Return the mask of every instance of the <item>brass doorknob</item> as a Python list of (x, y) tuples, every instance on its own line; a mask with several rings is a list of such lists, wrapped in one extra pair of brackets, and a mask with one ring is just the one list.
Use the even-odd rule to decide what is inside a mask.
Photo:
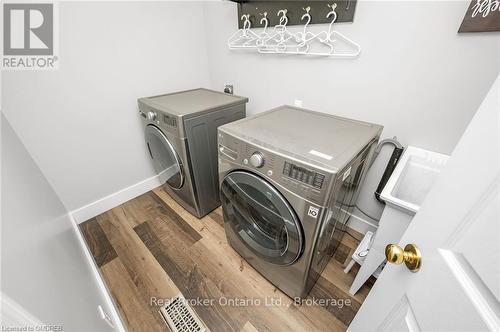
[(404, 250), (399, 246), (395, 244), (390, 244), (386, 246), (385, 253), (388, 262), (395, 264), (400, 264), (404, 262), (408, 269), (412, 272), (416, 272), (420, 269), (422, 260), (420, 252), (418, 248), (415, 244), (407, 244), (404, 249)]

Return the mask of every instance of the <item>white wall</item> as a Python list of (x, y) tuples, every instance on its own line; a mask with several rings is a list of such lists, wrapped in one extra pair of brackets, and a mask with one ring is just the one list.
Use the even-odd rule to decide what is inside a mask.
[[(224, 83), (233, 83), (237, 94), (249, 97), (248, 114), (254, 114), (299, 99), (304, 101), (304, 107), (385, 125), (384, 137), (398, 136), (401, 142), (445, 153), (451, 152), (500, 68), (500, 33), (456, 34), (469, 2), (386, 2), (360, 1), (357, 6), (354, 23), (337, 24), (337, 29), (362, 44), (362, 55), (356, 60), (317, 59), (232, 52), (227, 49), (226, 40), (237, 27), (236, 3), (228, 2), (118, 2), (60, 3), (60, 69), (52, 72), (3, 72), (3, 111), (67, 209), (74, 210), (131, 186), (154, 175), (145, 150), (142, 130), (137, 114), (136, 97), (202, 86), (222, 89)], [(372, 198), (390, 153), (386, 147), (370, 171), (358, 204), (371, 215), (379, 217), (383, 206)], [(326, 27), (314, 25), (313, 30)], [(107, 209), (106, 203), (97, 206)]]
[[(383, 137), (397, 137), (405, 145), (412, 145), (444, 153), (450, 153), (500, 70), (500, 33), (456, 34), (470, 1), (454, 2), (412, 2), (406, 1), (392, 2), (358, 1), (354, 22), (334, 25), (336, 29), (362, 45), (362, 52), (359, 58), (354, 60), (336, 60), (321, 58), (307, 58), (294, 56), (262, 55), (255, 52), (240, 52), (227, 50), (226, 40), (237, 28), (237, 13), (236, 4), (228, 2), (205, 4), (206, 34), (208, 45), (211, 83), (213, 88), (221, 88), (226, 83), (233, 83), (237, 95), (249, 96), (248, 113), (254, 114), (285, 103), (293, 104), (294, 99), (302, 100), (306, 108), (385, 125)], [(376, 216), (380, 215), (382, 206), (372, 197), (391, 151), (387, 147), (371, 171), (358, 203), (368, 212)], [(312, 29), (326, 28), (315, 24)]]
[(21, 321), (32, 324), (39, 322), (46, 324), (63, 325), (64, 331), (107, 331), (112, 329), (98, 316), (97, 306), (105, 303), (84, 257), (65, 208), (2, 114), (1, 125), (2, 172), (1, 201), (1, 292), (9, 298), (2, 298), (2, 326), (22, 326)]
[(4, 72), (2, 88), (3, 100), (2, 110), (68, 210), (74, 210), (137, 183), (154, 175), (144, 147), (143, 131), (137, 113), (136, 99), (140, 97), (208, 85), (208, 65), (202, 29), (203, 9), (199, 3), (159, 2), (132, 3), (108, 2), (70, 3), (63, 1), (60, 5), (60, 57), (59, 70), (51, 71)]

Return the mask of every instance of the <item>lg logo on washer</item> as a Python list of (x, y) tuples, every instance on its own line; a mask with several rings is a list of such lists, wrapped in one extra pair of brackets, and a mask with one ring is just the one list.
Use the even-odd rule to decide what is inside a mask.
[(312, 217), (316, 219), (318, 215), (319, 209), (313, 206), (310, 206), (308, 212), (308, 216)]
[(24, 70), (29, 69), (54, 69), (58, 59), (57, 55), (56, 22), (56, 6), (52, 3), (8, 3), (3, 5), (3, 48), (2, 69), (20, 69)]

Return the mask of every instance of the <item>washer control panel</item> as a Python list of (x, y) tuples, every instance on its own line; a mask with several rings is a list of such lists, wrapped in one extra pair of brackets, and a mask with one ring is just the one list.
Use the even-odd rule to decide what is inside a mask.
[(325, 179), (325, 175), (303, 167), (298, 166), (288, 162), (284, 162), (283, 174), (288, 177), (309, 185), (314, 187), (318, 189), (321, 189), (323, 185)]
[(332, 179), (333, 174), (320, 172), (314, 168), (272, 152), (265, 148), (238, 138), (226, 133), (219, 131), (218, 135), (219, 153), (219, 168), (220, 172), (231, 169), (247, 168), (255, 173), (274, 181), (288, 190), (317, 204), (325, 204), (329, 188), (329, 184)]

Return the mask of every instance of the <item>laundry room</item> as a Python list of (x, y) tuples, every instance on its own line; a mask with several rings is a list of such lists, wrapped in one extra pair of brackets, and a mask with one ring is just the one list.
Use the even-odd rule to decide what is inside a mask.
[(0, 254), (1, 326), (4, 331), (492, 331), (500, 330), (500, 240), (499, 217), (500, 2), (491, 0), (425, 1), (319, 0), (311, 1), (233, 0), (184, 1), (16, 1), (2, 1), (1, 122), (1, 225)]

